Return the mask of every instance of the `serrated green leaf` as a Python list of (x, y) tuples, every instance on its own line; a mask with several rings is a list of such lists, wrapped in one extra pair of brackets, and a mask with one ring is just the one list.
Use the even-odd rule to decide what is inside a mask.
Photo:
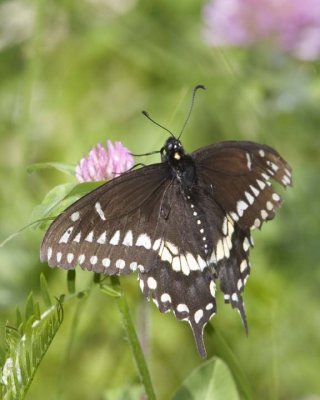
[(25, 319), (27, 320), (33, 315), (34, 311), (34, 303), (33, 292), (31, 292), (28, 297), (27, 300), (25, 310)]
[(225, 362), (218, 358), (213, 358), (194, 370), (188, 378), (184, 382), (174, 395), (172, 400), (239, 400), (240, 398), (234, 380), (228, 367)]
[(14, 327), (7, 325), (5, 327), (5, 339), (7, 347), (10, 348), (10, 346), (16, 346), (20, 339), (21, 339), (21, 335), (18, 329)]
[(27, 172), (30, 173), (36, 171), (47, 169), (54, 169), (72, 176), (75, 176), (75, 172), (76, 166), (71, 164), (67, 164), (55, 162), (46, 162), (42, 163), (38, 163), (32, 164), (27, 167)]
[(19, 327), (21, 325), (22, 321), (22, 317), (20, 309), (17, 306), (16, 308), (16, 326)]
[(32, 314), (26, 322), (25, 321), (24, 328), (24, 335), (30, 336), (32, 333), (33, 329), (33, 325), (35, 321), (35, 319), (33, 315)]
[(38, 302), (35, 302), (34, 305), (34, 312), (33, 314), (34, 320), (39, 320), (40, 318), (40, 306)]
[(12, 394), (14, 396), (11, 398), (15, 399), (16, 398), (15, 395), (18, 394), (18, 390), (20, 383), (18, 379), (17, 373), (14, 373), (17, 371), (14, 371), (13, 374), (13, 380), (14, 390)]
[(21, 382), (24, 387), (27, 383), (28, 381), (28, 377), (27, 368), (26, 370), (23, 354), (25, 353), (21, 353), (18, 358), (18, 363), (17, 365), (19, 366), (21, 381)]
[(26, 309), (26, 321), (22, 321), (20, 325), (20, 333), (16, 328), (7, 326), (5, 331), (7, 348), (6, 355), (6, 361), (11, 360), (12, 368), (2, 369), (0, 379), (3, 383), (5, 379), (7, 384), (2, 385), (2, 397), (7, 400), (11, 398), (17, 400), (23, 399), (33, 379), (35, 373), (40, 363), (48, 349), (62, 322), (63, 318), (63, 312), (62, 305), (59, 301), (40, 315), (39, 304), (34, 302), (32, 292), (28, 297)]
[(44, 274), (41, 273), (40, 278), (40, 287), (42, 298), (44, 303), (48, 308), (52, 306), (53, 304), (53, 302), (49, 292), (49, 290), (46, 278), (45, 278)]
[(32, 372), (31, 363), (30, 358), (31, 358), (29, 353), (26, 353), (26, 357), (25, 362), (27, 373), (29, 376)]

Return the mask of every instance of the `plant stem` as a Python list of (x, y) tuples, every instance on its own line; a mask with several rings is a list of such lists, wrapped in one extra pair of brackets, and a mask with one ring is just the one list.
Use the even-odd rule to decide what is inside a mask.
[(217, 355), (225, 361), (229, 367), (232, 372), (240, 392), (242, 393), (242, 397), (247, 400), (252, 400), (253, 396), (251, 388), (249, 383), (235, 355), (231, 349), (227, 342), (217, 329), (213, 327), (213, 325), (209, 323), (207, 327), (207, 331), (215, 343), (215, 348), (220, 350), (217, 351)]
[(148, 400), (156, 400), (156, 397), (152, 383), (149, 371), (147, 367), (146, 361), (133, 324), (125, 297), (123, 294), (121, 287), (120, 282), (118, 277), (111, 277), (111, 283), (115, 290), (117, 290), (121, 295), (117, 298), (117, 302), (128, 338), (131, 347), (132, 353), (136, 363), (141, 380), (145, 389)]
[(148, 303), (142, 299), (138, 309), (138, 320), (137, 324), (138, 326), (137, 330), (138, 332), (138, 336), (140, 340), (140, 344), (145, 358), (148, 358), (149, 354), (150, 328), (149, 321), (150, 323), (150, 315), (151, 309)]

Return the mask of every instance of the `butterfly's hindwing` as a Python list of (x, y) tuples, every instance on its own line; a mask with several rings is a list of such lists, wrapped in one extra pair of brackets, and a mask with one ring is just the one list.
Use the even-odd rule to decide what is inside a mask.
[[(202, 271), (198, 270), (193, 270), (187, 275), (174, 271), (169, 262), (158, 261), (149, 273), (139, 273), (140, 286), (143, 293), (146, 297), (152, 297), (155, 303), (161, 312), (165, 312), (172, 310), (177, 319), (187, 321), (190, 325), (193, 331), (199, 353), (202, 357), (206, 357), (206, 353), (203, 341), (203, 331), (204, 327), (208, 321), (216, 312), (215, 292), (215, 285), (213, 272), (210, 268), (206, 268)], [(187, 257), (184, 262), (188, 262)]]
[(241, 230), (238, 226), (235, 226), (235, 231), (233, 235), (232, 245), (229, 258), (219, 261), (217, 265), (217, 272), (221, 290), (224, 294), (225, 303), (231, 303), (232, 308), (236, 308), (239, 312), (246, 331), (248, 331), (242, 295), (246, 283), (250, 273), (249, 250), (252, 245), (252, 241), (249, 230), (245, 231)]

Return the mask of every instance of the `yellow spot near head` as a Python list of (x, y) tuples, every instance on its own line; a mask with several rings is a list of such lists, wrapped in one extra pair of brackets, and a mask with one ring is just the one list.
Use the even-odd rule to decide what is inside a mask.
[(174, 153), (174, 157), (176, 160), (180, 160), (181, 158), (180, 154), (177, 152)]

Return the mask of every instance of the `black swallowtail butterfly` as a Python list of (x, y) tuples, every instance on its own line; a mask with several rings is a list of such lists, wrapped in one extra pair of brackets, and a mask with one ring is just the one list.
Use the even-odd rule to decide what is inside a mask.
[(216, 312), (215, 292), (217, 279), (224, 294), (224, 300), (239, 311), (244, 325), (247, 330), (242, 294), (250, 271), (249, 249), (253, 245), (249, 230), (262, 227), (263, 222), (274, 218), (276, 210), (283, 202), (270, 184), (271, 178), (285, 187), (291, 184), (291, 168), (275, 150), (267, 146), (247, 141), (227, 141), (207, 146), (189, 154), (185, 152), (179, 139), (171, 135), (160, 150), (162, 162), (127, 172), (96, 189), (73, 204), (54, 220), (43, 239), (40, 258), (51, 266), (59, 266), (66, 269), (73, 269), (78, 264), (84, 269), (110, 275), (125, 275), (136, 271), (144, 297), (151, 297), (161, 312), (173, 311), (177, 319), (187, 321), (191, 326), (200, 356), (205, 357), (206, 352), (203, 340), (203, 331), (206, 324)]

